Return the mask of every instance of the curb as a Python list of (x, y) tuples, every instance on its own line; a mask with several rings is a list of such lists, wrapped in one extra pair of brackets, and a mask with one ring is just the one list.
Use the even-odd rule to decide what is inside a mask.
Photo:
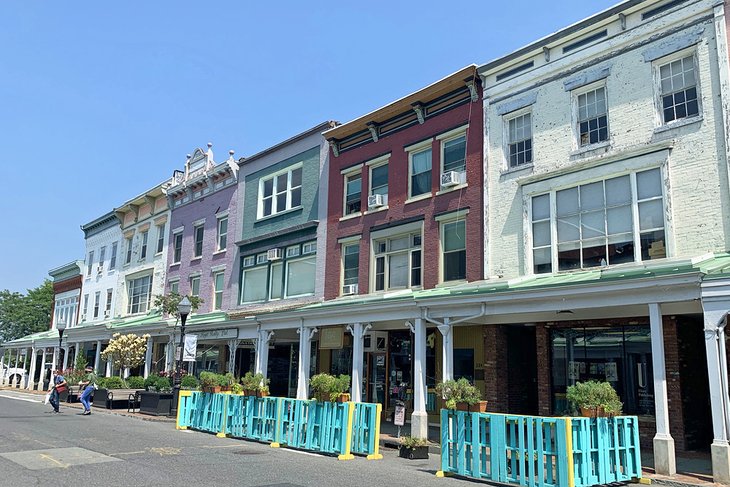
[(659, 478), (643, 477), (641, 483), (644, 484), (660, 485), (670, 487), (688, 487), (709, 486), (716, 485), (708, 482), (695, 483), (683, 482), (683, 481), (668, 479)]
[[(383, 438), (381, 436), (380, 442), (381, 448), (386, 448), (398, 450), (400, 447), (400, 443), (398, 438), (391, 437)], [(441, 455), (441, 449), (440, 445), (436, 444), (429, 444), (429, 454)]]

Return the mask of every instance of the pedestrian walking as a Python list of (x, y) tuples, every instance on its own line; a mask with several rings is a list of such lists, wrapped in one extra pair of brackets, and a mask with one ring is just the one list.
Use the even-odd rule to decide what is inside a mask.
[(67, 391), (68, 387), (67, 381), (65, 379), (60, 370), (57, 370), (53, 385), (50, 391), (51, 395), (49, 401), (53, 407), (55, 414), (60, 412), (59, 408), (60, 396), (59, 398), (60, 393)]
[(91, 399), (96, 387), (97, 376), (96, 375), (91, 367), (86, 367), (85, 370), (86, 376), (84, 380), (78, 383), (81, 391), (80, 401), (84, 408), (83, 415), (91, 415)]

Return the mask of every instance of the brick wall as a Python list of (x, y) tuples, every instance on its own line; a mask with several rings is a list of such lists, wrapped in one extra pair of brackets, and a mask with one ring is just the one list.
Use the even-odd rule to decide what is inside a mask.
[(535, 338), (536, 342), (537, 374), (538, 404), (538, 415), (547, 416), (551, 415), (552, 411), (550, 392), (551, 388), (551, 371), (550, 342), (549, 331), (545, 324), (541, 323), (536, 325), (536, 334)]
[(504, 325), (488, 325), (483, 327), (484, 347), (485, 398), (488, 402), (488, 410), (492, 412), (508, 413), (508, 382), (509, 373), (507, 357), (507, 335)]

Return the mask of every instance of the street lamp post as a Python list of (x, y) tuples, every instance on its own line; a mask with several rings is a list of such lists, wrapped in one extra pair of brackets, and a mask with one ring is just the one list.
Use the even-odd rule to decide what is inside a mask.
[(175, 415), (177, 414), (177, 410), (181, 381), (181, 372), (184, 347), (185, 327), (187, 318), (191, 311), (192, 304), (186, 295), (180, 302), (177, 307), (180, 318), (181, 326), (181, 330), (179, 349), (179, 354), (176, 359), (176, 364), (173, 379), (173, 402), (171, 405), (171, 414), (174, 410)]
[[(59, 321), (57, 324), (57, 328), (59, 335), (59, 349), (57, 367), (62, 367), (61, 364), (61, 358), (62, 344), (63, 334), (65, 330), (67, 324), (63, 321)], [(52, 372), (55, 374), (55, 371)]]

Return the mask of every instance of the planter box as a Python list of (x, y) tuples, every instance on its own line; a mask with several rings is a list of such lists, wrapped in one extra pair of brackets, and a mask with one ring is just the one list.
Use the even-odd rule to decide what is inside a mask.
[(94, 392), (92, 405), (97, 408), (104, 408), (104, 409), (108, 408), (108, 394), (109, 390), (104, 388), (99, 388)]
[(399, 450), (399, 456), (402, 458), (406, 458), (411, 460), (420, 459), (429, 459), (429, 451), (428, 446), (420, 446), (413, 448), (408, 448), (401, 446)]
[(158, 416), (169, 415), (174, 395), (172, 392), (168, 393), (149, 392), (143, 391), (140, 395), (140, 403), (139, 412), (145, 414)]

